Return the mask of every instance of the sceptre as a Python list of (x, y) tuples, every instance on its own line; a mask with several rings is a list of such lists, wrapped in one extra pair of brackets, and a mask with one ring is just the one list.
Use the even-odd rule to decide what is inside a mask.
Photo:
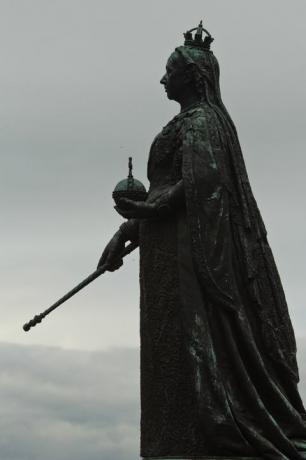
[[(132, 170), (132, 157), (129, 157), (129, 173), (127, 178), (120, 181), (115, 188), (112, 195), (115, 202), (118, 206), (120, 198), (127, 198), (139, 201), (146, 199), (147, 193), (145, 188), (142, 183), (133, 177)], [(35, 316), (29, 321), (23, 325), (23, 330), (26, 332), (38, 324), (49, 314), (82, 289), (104, 273), (107, 269), (107, 265), (104, 264), (92, 273), (47, 309), (41, 313)], [(139, 244), (132, 242), (126, 246), (123, 252), (119, 258), (119, 260), (134, 250)]]

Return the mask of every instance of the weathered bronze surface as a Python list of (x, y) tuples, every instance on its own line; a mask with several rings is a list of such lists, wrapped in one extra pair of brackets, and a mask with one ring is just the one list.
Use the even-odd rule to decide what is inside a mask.
[(111, 268), (128, 239), (139, 244), (140, 259), (141, 411), (141, 455), (146, 459), (245, 459), (299, 460), (306, 457), (306, 414), (297, 388), (298, 376), (295, 339), (281, 282), (267, 238), (267, 233), (251, 189), (235, 127), (221, 99), (219, 83), (219, 64), (209, 48), (213, 38), (208, 34), (202, 39), (203, 30), (200, 24), (194, 38), (191, 31), (185, 34), (186, 42), (170, 55), (162, 81), (169, 99), (179, 102), (181, 110), (154, 139), (149, 155), (148, 172), (150, 187), (146, 202), (120, 201), (117, 211), (128, 220), (118, 231), (107, 246), (100, 261)]

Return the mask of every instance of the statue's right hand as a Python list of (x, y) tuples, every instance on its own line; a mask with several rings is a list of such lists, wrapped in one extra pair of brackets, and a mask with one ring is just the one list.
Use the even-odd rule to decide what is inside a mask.
[(108, 243), (103, 252), (97, 266), (98, 269), (104, 265), (107, 271), (114, 271), (120, 268), (123, 264), (122, 255), (125, 248), (125, 240), (123, 237), (121, 232), (117, 232)]

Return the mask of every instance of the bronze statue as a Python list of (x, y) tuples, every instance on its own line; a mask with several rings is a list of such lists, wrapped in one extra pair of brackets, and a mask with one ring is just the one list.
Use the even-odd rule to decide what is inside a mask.
[(235, 127), (221, 99), (219, 83), (219, 65), (210, 48), (213, 39), (200, 23), (193, 37), (193, 29), (185, 34), (185, 44), (176, 48), (169, 58), (161, 83), (165, 88), (168, 98), (179, 103), (182, 109), (153, 140), (148, 161), (148, 176), (150, 187), (146, 201), (120, 200), (116, 210), (127, 220), (115, 234), (103, 252), (99, 264), (112, 271), (122, 265), (118, 262), (128, 240), (140, 247), (141, 413), (141, 454), (144, 458), (181, 459), (196, 458), (298, 460), (306, 457), (306, 414), (297, 387), (299, 379), (296, 358), (296, 343), (281, 282), (267, 238), (267, 233), (251, 189)]

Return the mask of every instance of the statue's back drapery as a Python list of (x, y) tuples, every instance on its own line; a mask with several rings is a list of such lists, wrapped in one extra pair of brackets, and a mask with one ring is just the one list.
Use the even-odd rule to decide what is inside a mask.
[(184, 187), (184, 203), (167, 217), (139, 220), (140, 270), (141, 301), (140, 306), (141, 359), (141, 455), (145, 457), (178, 458), (205, 457), (236, 458), (301, 459), (306, 445), (305, 411), (297, 389), (298, 377), (295, 339), (281, 282), (267, 239), (266, 231), (250, 186), (235, 128), (221, 100), (219, 86), (219, 72), (216, 59), (210, 51), (194, 50), (186, 46), (177, 48), (176, 55), (190, 64), (194, 62), (206, 75), (208, 84), (201, 100), (183, 110), (167, 124), (153, 142), (148, 163), (149, 195), (147, 201), (153, 203), (181, 180)]

